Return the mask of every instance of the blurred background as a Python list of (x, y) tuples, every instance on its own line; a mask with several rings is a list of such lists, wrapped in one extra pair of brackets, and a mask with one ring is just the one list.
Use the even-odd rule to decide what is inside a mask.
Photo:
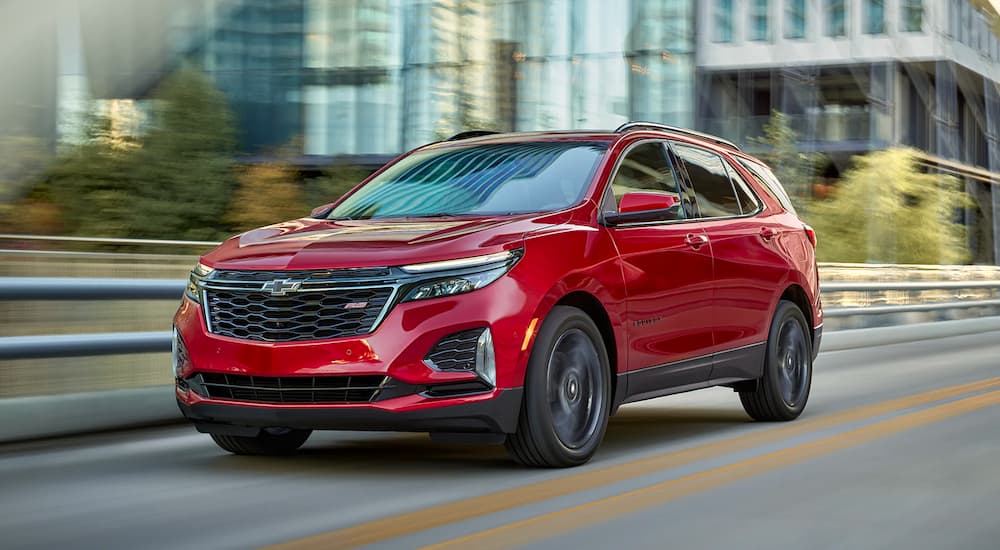
[[(1000, 22), (995, 1), (964, 0), (295, 0), (5, 0), (0, 12), (0, 276), (28, 281), (46, 278), (182, 280), (201, 252), (234, 232), (306, 215), (311, 208), (334, 200), (388, 160), (409, 149), (469, 129), (512, 131), (585, 128), (611, 129), (630, 119), (667, 123), (719, 134), (769, 162), (790, 193), (801, 216), (817, 229), (824, 281), (980, 281), (975, 288), (825, 291), (827, 307), (903, 306), (1000, 297), (982, 281), (1000, 280), (995, 265), (1000, 263)], [(0, 398), (142, 387), (170, 383), (166, 348), (153, 345), (121, 355), (41, 356), (12, 352), (0, 357)], [(176, 303), (152, 293), (128, 299), (44, 298), (0, 300), (0, 333), (11, 338), (166, 331)], [(994, 312), (996, 304), (929, 311), (904, 310), (831, 318), (828, 329), (861, 327)]]
[[(543, 519), (553, 510), (597, 498), (599, 484), (629, 480), (600, 490), (601, 496), (689, 475), (783, 447), (758, 464), (775, 469), (802, 441), (864, 443), (860, 420), (887, 436), (886, 422), (926, 422), (949, 405), (909, 410), (976, 393), (976, 408), (998, 402), (996, 360), (1000, 343), (1000, 0), (0, 0), (0, 487), (0, 528), (6, 547), (243, 548), (278, 542), (426, 507), (421, 515), (366, 524), (372, 543), (413, 530), (393, 547), (411, 548), (520, 517)], [(665, 123), (721, 135), (768, 162), (785, 185), (800, 216), (817, 230), (825, 329), (808, 411), (802, 421), (780, 428), (749, 423), (732, 392), (721, 388), (626, 407), (614, 418), (602, 451), (577, 477), (512, 468), (499, 449), (428, 445), (425, 435), (318, 433), (301, 455), (281, 461), (226, 456), (179, 420), (170, 365), (171, 321), (192, 265), (220, 240), (243, 230), (302, 216), (335, 199), (399, 153), (465, 130), (612, 129), (631, 119)], [(644, 499), (617, 498), (610, 513), (568, 507), (576, 521), (592, 523), (573, 538), (553, 538), (549, 547), (687, 547), (864, 548), (997, 548), (999, 406), (943, 424), (760, 476), (639, 516), (636, 524), (600, 524)], [(498, 510), (531, 500), (478, 498), (442, 510), (433, 506), (516, 486), (540, 499), (554, 494), (547, 480), (576, 493), (501, 515)], [(549, 534), (544, 525), (529, 524), (455, 547), (497, 547)], [(461, 516), (478, 520), (420, 533)]]
[(628, 120), (647, 120), (689, 127), (723, 136), (772, 162), (806, 219), (822, 234), (821, 260), (859, 262), (997, 264), (1000, 243), (995, 184), (1000, 165), (1000, 46), (996, 2), (969, 0), (629, 0), (432, 0), (8, 0), (0, 6), (3, 84), (0, 88), (0, 190), (3, 233), (203, 240), (305, 214), (311, 207), (328, 202), (400, 152), (469, 128), (509, 131), (614, 127)]

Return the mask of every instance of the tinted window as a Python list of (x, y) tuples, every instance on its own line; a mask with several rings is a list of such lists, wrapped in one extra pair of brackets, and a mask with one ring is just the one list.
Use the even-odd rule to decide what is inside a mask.
[(371, 219), (375, 218), (505, 214), (559, 210), (581, 201), (591, 181), (593, 173), (607, 146), (601, 143), (537, 143), (489, 144), (433, 149), (412, 154), (391, 166), (348, 197), (330, 212), (329, 218)]
[(766, 166), (740, 159), (740, 164), (756, 177), (763, 188), (784, 208), (795, 215), (796, 212), (787, 193), (779, 181), (770, 170)]
[(739, 204), (743, 215), (751, 214), (758, 210), (759, 204), (757, 199), (750, 187), (734, 168), (727, 162), (725, 166), (734, 186)]
[(665, 215), (664, 219), (680, 219), (684, 217), (683, 209), (679, 207), (681, 199), (674, 173), (666, 156), (665, 150), (661, 142), (648, 142), (639, 145), (631, 149), (622, 160), (611, 186), (614, 197), (614, 205), (606, 205), (609, 210), (611, 206), (616, 210), (622, 196), (626, 193), (635, 191), (654, 192), (672, 196), (678, 199), (678, 207), (673, 209)]
[(710, 218), (715, 217), (737, 216), (741, 214), (740, 204), (721, 157), (716, 154), (702, 148), (674, 143), (673, 148), (683, 164), (694, 189), (697, 204), (702, 217)]

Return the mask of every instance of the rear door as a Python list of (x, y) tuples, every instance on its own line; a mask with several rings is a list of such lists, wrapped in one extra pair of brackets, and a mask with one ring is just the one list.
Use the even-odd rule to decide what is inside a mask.
[(712, 310), (712, 248), (705, 233), (692, 218), (690, 195), (684, 189), (662, 140), (646, 140), (633, 145), (624, 153), (604, 197), (602, 210), (615, 213), (621, 196), (631, 191), (658, 192), (682, 198), (683, 207), (652, 220), (608, 227), (621, 257), (627, 293), (627, 326), (629, 337), (629, 393), (635, 398), (648, 397), (663, 390), (706, 381), (711, 369), (711, 359), (707, 357), (713, 346)]
[(696, 213), (712, 244), (714, 263), (714, 351), (719, 352), (712, 378), (716, 379), (756, 377), (762, 364), (771, 313), (771, 304), (776, 288), (787, 272), (787, 262), (773, 247), (775, 229), (772, 225), (758, 218), (763, 204), (734, 168), (719, 154), (706, 148), (687, 143), (671, 143), (693, 189)]

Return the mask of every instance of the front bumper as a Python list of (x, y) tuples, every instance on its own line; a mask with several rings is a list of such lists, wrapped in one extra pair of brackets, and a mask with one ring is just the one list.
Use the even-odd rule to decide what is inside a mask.
[(469, 399), (454, 399), (442, 400), (435, 406), (412, 407), (401, 411), (368, 405), (346, 406), (268, 406), (201, 400), (189, 404), (178, 398), (178, 406), (185, 417), (194, 422), (200, 432), (240, 435), (255, 435), (262, 427), (279, 427), (316, 430), (365, 430), (462, 433), (511, 433), (515, 431), (521, 404), (523, 388), (512, 388)]

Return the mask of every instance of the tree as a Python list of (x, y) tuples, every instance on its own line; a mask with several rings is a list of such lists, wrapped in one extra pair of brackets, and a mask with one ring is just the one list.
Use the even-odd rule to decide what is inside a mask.
[(799, 152), (797, 134), (790, 126), (787, 115), (774, 109), (768, 121), (763, 127), (764, 136), (749, 139), (753, 143), (765, 146), (768, 150), (760, 155), (761, 159), (768, 163), (777, 177), (785, 187), (796, 208), (802, 209), (807, 205), (812, 195), (811, 187), (816, 168), (824, 158), (823, 154)]
[(234, 187), (233, 174), (235, 150), (235, 134), (232, 114), (223, 94), (198, 70), (185, 66), (166, 79), (153, 94), (159, 107), (154, 115), (155, 127), (144, 137), (142, 147), (135, 152), (133, 170), (134, 186), (130, 200), (132, 212), (128, 229), (130, 236), (147, 238), (216, 239), (226, 235), (228, 229), (222, 221)]
[(239, 176), (237, 190), (233, 195), (225, 219), (231, 228), (238, 232), (291, 219), (302, 217), (308, 214), (309, 210), (305, 202), (302, 187), (296, 180), (296, 174), (287, 164), (266, 163), (247, 167)]
[(360, 166), (343, 164), (329, 166), (324, 172), (323, 176), (305, 181), (305, 192), (306, 198), (311, 208), (320, 206), (333, 202), (345, 194), (370, 175), (372, 171)]
[(957, 178), (921, 171), (913, 149), (895, 148), (854, 157), (854, 167), (845, 173), (829, 200), (815, 202), (809, 207), (806, 218), (818, 233), (818, 258), (823, 261), (852, 262), (868, 261), (913, 264), (952, 264), (966, 262), (968, 255), (965, 239), (965, 227), (956, 221), (956, 213), (965, 206), (967, 199)]

